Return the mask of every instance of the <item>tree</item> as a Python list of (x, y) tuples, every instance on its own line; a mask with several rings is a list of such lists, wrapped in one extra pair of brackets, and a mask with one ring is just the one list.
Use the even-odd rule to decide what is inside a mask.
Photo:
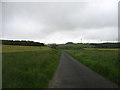
[(57, 47), (57, 45), (55, 44), (50, 44), (49, 46), (54, 49), (58, 48)]

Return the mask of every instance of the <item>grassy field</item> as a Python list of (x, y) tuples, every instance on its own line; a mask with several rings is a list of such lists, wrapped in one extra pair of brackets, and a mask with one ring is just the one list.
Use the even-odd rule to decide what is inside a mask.
[(2, 80), (3, 78), (3, 88), (47, 88), (50, 81), (56, 69), (59, 62), (60, 56), (60, 52), (57, 50), (51, 49), (47, 47), (40, 47), (22, 46), (10, 46), (7, 45), (3, 46), (3, 53), (2, 60), (3, 69), (2, 71), (3, 75)]
[(93, 70), (98, 73), (102, 75), (108, 79), (116, 83), (118, 83), (118, 80), (120, 84), (120, 75), (119, 77), (118, 72), (120, 72), (120, 67), (118, 67), (118, 49), (113, 49), (115, 50), (111, 49), (82, 49), (80, 50), (64, 50), (67, 52), (72, 56), (77, 59), (77, 60)]
[[(2, 90), (2, 54), (0, 53), (0, 88)], [(3, 51), (2, 50), (2, 46), (0, 44), (0, 52)]]
[(45, 46), (38, 46), (40, 47), (34, 46), (19, 46), (7, 45), (3, 45), (2, 48), (2, 52), (8, 52), (6, 53), (11, 52), (18, 52), (31, 51), (35, 51), (43, 49), (46, 50), (51, 49), (49, 47)]

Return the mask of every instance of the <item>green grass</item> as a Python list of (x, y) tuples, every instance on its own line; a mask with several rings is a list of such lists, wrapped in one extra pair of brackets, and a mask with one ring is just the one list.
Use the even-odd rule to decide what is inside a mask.
[(77, 59), (77, 60), (93, 70), (98, 73), (102, 75), (108, 79), (116, 83), (118, 83), (118, 80), (120, 84), (120, 75), (119, 77), (118, 72), (120, 72), (120, 67), (118, 67), (118, 50), (109, 50), (103, 49), (105, 50), (101, 49), (102, 50), (98, 49), (82, 49), (84, 50), (80, 49), (82, 50), (64, 50), (67, 52), (72, 56)]
[[(2, 54), (0, 52), (0, 89), (2, 90)], [(1, 47), (0, 46), (0, 48), (1, 48)]]
[[(16, 52), (10, 52), (10, 50), (7, 51), (9, 52), (3, 52), (2, 60), (3, 64), (2, 70), (3, 76), (2, 74), (3, 84), (3, 88), (47, 88), (50, 80), (51, 80), (59, 62), (60, 56), (60, 52), (58, 50), (50, 49), (42, 49), (35, 47), (34, 48), (34, 49), (37, 48), (36, 51), (28, 51), (20, 52), (22, 51), (18, 49), (16, 50), (11, 50)], [(12, 49), (16, 49), (15, 46), (8, 46), (10, 47), (4, 46), (8, 48), (11, 47)], [(23, 47), (22, 49), (27, 47), (25, 46), (21, 46)], [(27, 48), (30, 48), (29, 45)], [(18, 46), (17, 48), (19, 48)]]
[(43, 49), (44, 50), (49, 50), (50, 48), (46, 46), (22, 46), (8, 45), (2, 45), (2, 52), (18, 52), (31, 51), (35, 51)]

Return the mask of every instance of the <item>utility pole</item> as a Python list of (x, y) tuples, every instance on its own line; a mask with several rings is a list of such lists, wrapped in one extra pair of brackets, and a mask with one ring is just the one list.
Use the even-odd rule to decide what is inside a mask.
[(108, 39), (107, 42), (108, 43), (109, 43)]
[(116, 36), (116, 42), (119, 42), (119, 40)]
[(83, 33), (81, 36), (81, 43), (82, 45), (83, 37)]
[(81, 39), (81, 45), (82, 43), (82, 37)]

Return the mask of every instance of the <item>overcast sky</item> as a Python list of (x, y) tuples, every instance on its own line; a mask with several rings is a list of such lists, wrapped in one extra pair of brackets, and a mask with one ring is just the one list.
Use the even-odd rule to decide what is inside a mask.
[(0, 37), (0, 38), (4, 39), (25, 40), (30, 40), (37, 41), (45, 43), (59, 43), (74, 42), (76, 43), (81, 42), (81, 38), (82, 38), (82, 42), (91, 42), (112, 41), (116, 41), (118, 36), (118, 3), (114, 2), (109, 2), (95, 3), (91, 2), (43, 2), (15, 2), (3, 2), (0, 6), (1, 7), (2, 5), (2, 37)]

